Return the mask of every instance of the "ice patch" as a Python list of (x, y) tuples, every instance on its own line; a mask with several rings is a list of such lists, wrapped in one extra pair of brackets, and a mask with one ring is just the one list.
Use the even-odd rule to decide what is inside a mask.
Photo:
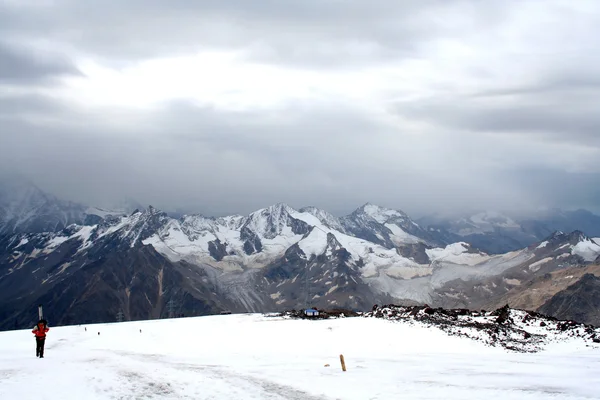
[(544, 264), (555, 259), (552, 257), (547, 257), (543, 259), (533, 263), (529, 266), (529, 269), (534, 272), (539, 270), (543, 264)]

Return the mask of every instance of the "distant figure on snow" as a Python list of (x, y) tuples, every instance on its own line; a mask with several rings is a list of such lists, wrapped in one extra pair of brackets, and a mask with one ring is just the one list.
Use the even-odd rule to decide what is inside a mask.
[(41, 319), (37, 324), (31, 332), (34, 333), (36, 340), (36, 357), (43, 358), (44, 356), (44, 349), (46, 334), (49, 330), (47, 326), (47, 320)]

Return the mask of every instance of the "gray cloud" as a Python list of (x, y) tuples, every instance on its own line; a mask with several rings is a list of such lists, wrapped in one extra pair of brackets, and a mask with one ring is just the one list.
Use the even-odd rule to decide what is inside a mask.
[[(52, 2), (24, 1), (0, 5), (0, 33), (9, 46), (0, 44), (0, 170), (22, 173), (44, 188), (64, 197), (96, 204), (116, 202), (126, 197), (166, 208), (182, 207), (209, 214), (244, 213), (282, 200), (294, 206), (314, 205), (342, 214), (367, 201), (415, 213), (483, 208), (510, 209), (547, 206), (599, 208), (600, 120), (596, 108), (600, 101), (599, 21), (580, 4), (558, 1), (520, 7), (523, 2), (417, 1), (230, 1), (62, 1)], [(316, 100), (287, 99), (276, 107), (259, 107), (238, 111), (171, 97), (151, 109), (97, 105), (75, 89), (64, 93), (60, 81), (47, 82), (50, 77), (78, 74), (75, 61), (86, 59), (117, 69), (145, 60), (194, 53), (203, 49), (243, 51), (240, 60), (337, 77), (352, 69), (374, 71), (340, 82), (341, 91)], [(371, 78), (390, 84), (375, 95), (344, 96), (343, 89), (368, 85)], [(573, 30), (553, 17), (567, 14), (571, 21), (580, 21)], [(380, 75), (376, 67), (387, 67), (391, 75)], [(555, 25), (544, 28), (546, 19)]]
[(77, 74), (76, 68), (65, 60), (37, 56), (22, 49), (17, 49), (13, 46), (9, 46), (0, 42), (0, 84), (5, 83), (15, 83), (19, 84), (28, 83), (35, 83), (46, 80), (56, 76)]
[[(600, 101), (600, 89), (598, 93), (570, 95), (562, 93), (555, 96), (546, 91), (541, 91), (536, 95), (521, 95), (509, 102), (477, 98), (463, 98), (433, 99), (421, 102), (399, 105), (397, 109), (399, 113), (408, 117), (423, 119), (439, 126), (456, 128), (485, 133), (493, 133), (510, 132), (525, 135), (539, 135), (553, 140), (584, 143), (600, 148), (600, 114), (595, 111)], [(513, 92), (512, 97), (518, 96)]]
[(362, 116), (338, 109), (313, 111), (297, 117), (292, 108), (285, 112), (299, 119), (294, 123), (265, 121), (257, 125), (260, 115), (203, 111), (179, 105), (139, 124), (136, 136), (125, 130), (112, 130), (109, 135), (100, 127), (81, 130), (78, 119), (87, 117), (71, 115), (60, 120), (70, 120), (68, 125), (43, 127), (17, 121), (4, 122), (4, 132), (19, 132), (19, 135), (0, 135), (2, 169), (8, 169), (18, 164), (18, 171), (34, 178), (39, 185), (85, 202), (113, 202), (122, 197), (133, 197), (152, 204), (167, 207), (179, 206), (214, 214), (251, 211), (268, 204), (282, 201), (298, 207), (311, 204), (342, 214), (365, 202), (370, 201), (419, 213), (434, 209), (455, 209), (459, 207), (476, 207), (482, 204), (515, 208), (523, 202), (536, 200), (526, 191), (518, 191), (508, 182), (469, 173), (478, 160), (458, 160), (457, 147), (442, 139), (434, 144), (411, 140), (409, 135), (390, 140), (390, 128)]
[(181, 0), (172, 2), (135, 0), (124, 2), (116, 0), (92, 0), (84, 2), (73, 0), (63, 0), (42, 6), (38, 5), (16, 9), (6, 7), (0, 14), (0, 24), (6, 32), (30, 35), (42, 35), (62, 43), (68, 43), (84, 51), (94, 51), (109, 58), (128, 59), (170, 54), (183, 54), (203, 48), (252, 48), (247, 57), (261, 61), (326, 67), (369, 63), (407, 57), (417, 57), (421, 43), (443, 36), (456, 37), (478, 27), (472, 21), (488, 25), (498, 24), (506, 13), (501, 1), (490, 0), (486, 7), (474, 7), (466, 1), (457, 1), (454, 6), (440, 0), (425, 2), (414, 0), (395, 2), (384, 0), (365, 1), (353, 0), (343, 2), (310, 0), (301, 2), (272, 0), (255, 3), (239, 0), (225, 2), (216, 0), (204, 1)]

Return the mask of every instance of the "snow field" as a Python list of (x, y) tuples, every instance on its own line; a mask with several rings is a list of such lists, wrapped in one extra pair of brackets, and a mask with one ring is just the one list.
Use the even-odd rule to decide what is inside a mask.
[[(60, 399), (314, 399), (544, 399), (552, 398), (579, 399), (597, 398), (600, 387), (600, 352), (575, 343), (562, 343), (537, 354), (517, 354), (462, 338), (449, 336), (435, 328), (371, 318), (348, 318), (316, 321), (292, 320), (255, 314), (246, 314), (50, 328), (46, 345), (46, 359), (36, 359), (33, 335), (27, 330), (0, 333), (0, 398), (8, 400), (38, 399), (41, 393)], [(339, 361), (339, 354), (344, 354), (348, 371), (342, 373)]]

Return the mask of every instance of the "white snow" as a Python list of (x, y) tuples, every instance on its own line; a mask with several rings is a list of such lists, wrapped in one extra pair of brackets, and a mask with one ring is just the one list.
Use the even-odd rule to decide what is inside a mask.
[[(43, 254), (45, 255), (54, 251), (62, 244), (72, 239), (76, 239), (82, 242), (81, 246), (79, 247), (79, 251), (83, 250), (93, 245), (93, 243), (89, 240), (92, 234), (97, 227), (97, 224), (92, 226), (83, 226), (79, 227), (79, 230), (70, 236), (55, 236), (46, 242), (45, 248), (43, 250)], [(72, 225), (72, 227), (76, 227), (76, 225)], [(34, 257), (33, 253), (30, 257)]]
[(543, 241), (545, 242), (539, 243), (541, 244), (537, 246), (536, 249), (540, 249), (545, 247), (550, 243), (547, 241)]
[(571, 253), (581, 256), (585, 261), (590, 262), (595, 260), (600, 254), (600, 245), (594, 241), (587, 239), (581, 241), (574, 246)]
[[(284, 400), (444, 399), (449, 400), (484, 399), (516, 399), (539, 400), (553, 398), (577, 400), (597, 398), (600, 387), (597, 367), (600, 363), (600, 349), (586, 347), (575, 341), (553, 346), (539, 354), (512, 353), (464, 338), (452, 337), (437, 329), (417, 324), (400, 323), (371, 318), (347, 318), (317, 321), (294, 320), (250, 314), (51, 328), (46, 341), (45, 359), (34, 357), (35, 342), (29, 329), (0, 333), (0, 399), (37, 400), (41, 394), (60, 400), (103, 399), (189, 399), (240, 400), (261, 399)], [(340, 354), (344, 356), (347, 372), (340, 368)]]
[(533, 263), (529, 266), (529, 269), (532, 271), (538, 271), (541, 267), (541, 265), (553, 260), (553, 257), (547, 257), (543, 259)]
[(379, 223), (382, 224), (386, 223), (390, 218), (395, 217), (404, 217), (399, 211), (385, 208), (370, 204), (364, 205), (364, 212), (369, 216)]
[(416, 243), (423, 242), (423, 240), (417, 237), (406, 232), (395, 224), (391, 224), (387, 223), (385, 225), (392, 233), (391, 239), (396, 245), (400, 246), (404, 244), (412, 244)]
[(80, 250), (82, 250), (89, 247), (93, 245), (93, 244), (94, 243), (89, 240), (92, 234), (97, 227), (97, 225), (92, 225), (94, 226), (84, 226), (77, 232), (73, 235), (72, 234), (71, 238), (78, 238), (82, 243), (81, 247), (80, 245)]
[(319, 255), (323, 254), (327, 245), (327, 232), (319, 228), (315, 227), (311, 231), (309, 235), (298, 242), (300, 248), (308, 258), (314, 255)]
[(22, 238), (15, 248), (18, 248), (30, 242), (29, 241), (27, 238), (26, 238)]
[(470, 266), (479, 264), (490, 259), (491, 257), (482, 253), (467, 253), (469, 244), (462, 242), (458, 242), (446, 246), (445, 248), (441, 248), (427, 249), (426, 252), (431, 261), (444, 261), (459, 264), (470, 265)]
[(56, 236), (47, 242), (45, 247), (45, 251), (50, 251), (61, 245), (63, 243), (70, 239), (68, 238), (70, 237), (60, 236)]

